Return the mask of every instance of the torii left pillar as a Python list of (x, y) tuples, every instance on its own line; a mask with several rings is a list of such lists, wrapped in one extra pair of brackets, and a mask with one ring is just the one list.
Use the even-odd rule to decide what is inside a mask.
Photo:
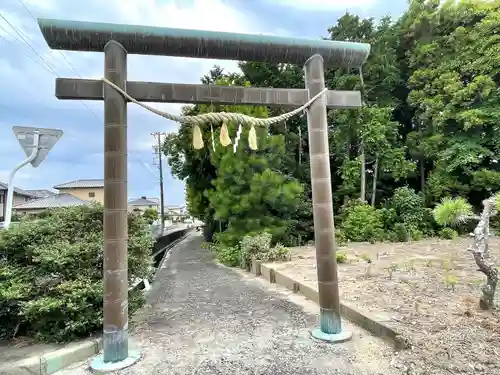
[[(108, 86), (104, 86), (104, 200), (104, 300), (103, 323), (103, 354), (95, 358), (91, 364), (91, 368), (98, 371), (115, 371), (129, 366), (140, 358), (139, 352), (129, 350), (128, 333), (128, 255), (127, 164), (127, 101), (120, 93)], [(122, 89), (126, 90), (127, 74), (127, 52), (123, 46), (115, 41), (110, 41), (105, 45), (104, 50), (105, 57), (104, 76)]]

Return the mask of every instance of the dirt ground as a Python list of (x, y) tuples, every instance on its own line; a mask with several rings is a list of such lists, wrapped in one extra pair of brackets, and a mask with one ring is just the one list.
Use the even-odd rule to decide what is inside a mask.
[[(433, 239), (409, 243), (350, 244), (338, 250), (347, 256), (346, 262), (339, 265), (340, 299), (372, 314), (396, 329), (411, 340), (413, 349), (398, 354), (394, 365), (400, 367), (404, 374), (440, 375), (449, 374), (500, 374), (500, 311), (484, 312), (479, 309), (478, 301), (485, 278), (477, 269), (472, 255), (466, 250), (471, 240), (467, 237), (454, 240)], [(274, 263), (273, 267), (309, 285), (317, 285), (315, 252), (313, 247), (292, 248), (292, 261), (283, 263)], [(492, 239), (490, 247), (493, 260), (500, 266), (500, 239)]]

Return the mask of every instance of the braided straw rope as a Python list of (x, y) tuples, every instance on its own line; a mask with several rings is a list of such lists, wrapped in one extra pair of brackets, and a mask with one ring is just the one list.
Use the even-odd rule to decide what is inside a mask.
[(183, 116), (175, 115), (162, 111), (140, 102), (133, 98), (125, 91), (106, 78), (102, 78), (102, 81), (113, 88), (130, 101), (144, 108), (149, 111), (167, 119), (177, 122), (195, 125), (203, 125), (207, 123), (216, 123), (226, 121), (235, 121), (241, 124), (248, 124), (258, 126), (266, 126), (288, 120), (290, 118), (304, 111), (316, 100), (327, 92), (327, 87), (313, 97), (300, 107), (291, 111), (275, 117), (267, 118), (256, 118), (242, 114), (221, 112), (217, 113), (212, 112), (193, 116)]

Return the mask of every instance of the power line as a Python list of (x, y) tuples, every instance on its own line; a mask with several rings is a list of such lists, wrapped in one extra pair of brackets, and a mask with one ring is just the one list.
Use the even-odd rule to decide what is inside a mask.
[(24, 37), (21, 32), (17, 30), (17, 28), (10, 23), (7, 18), (0, 13), (0, 18), (2, 18), (20, 37), (26, 44), (44, 63), (57, 75), (55, 68), (50, 64), (46, 61), (42, 55), (38, 53), (35, 48), (31, 46), (31, 45)]
[[(10, 32), (1, 25), (0, 26), (0, 30), (2, 30), (16, 41), (22, 48), (25, 45), (39, 57), (41, 61), (35, 60), (25, 52), (22, 51), (25, 55), (38, 64), (57, 78), (60, 78), (54, 66), (47, 61), (30, 43), (30, 38), (9, 21), (5, 16), (0, 13), (0, 18), (4, 20), (19, 37), (17, 37)], [(65, 54), (61, 51), (59, 51), (68, 66), (78, 77), (82, 77)], [(96, 114), (84, 101), (79, 101), (95, 118), (101, 122), (104, 120)], [(37, 20), (33, 13), (29, 9), (22, 0), (18, 0), (18, 1), (31, 17), (37, 22)], [(151, 174), (151, 170), (145, 167), (143, 162), (133, 154), (128, 155)], [(1, 38), (14, 44), (15, 46), (15, 43), (0, 35)], [(52, 56), (56, 62), (60, 62), (56, 58)]]
[[(35, 59), (27, 53), (25, 51), (21, 50), (21, 51), (23, 54), (48, 72), (52, 74), (54, 74), (54, 72), (47, 68), (48, 67), (41, 62)], [(0, 38), (6, 41), (15, 45), (15, 43), (1, 35), (0, 34)], [(8, 33), (6, 30), (1, 27), (1, 24), (0, 26), (0, 30), (2, 30)]]
[(22, 0), (18, 0), (20, 3), (24, 8), (30, 15), (32, 18), (36, 19), (36, 18), (33, 14), (25, 4)]

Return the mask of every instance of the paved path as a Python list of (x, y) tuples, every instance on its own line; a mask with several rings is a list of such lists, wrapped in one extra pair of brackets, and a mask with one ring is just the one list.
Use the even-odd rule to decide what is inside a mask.
[[(134, 329), (134, 342), (140, 347), (143, 357), (140, 362), (119, 374), (220, 375), (323, 375), (331, 374), (348, 375), (387, 375), (396, 374), (389, 368), (390, 352), (380, 341), (353, 327), (355, 338), (346, 344), (334, 345), (317, 342), (311, 339), (308, 332), (317, 322), (317, 305), (299, 296), (271, 285), (262, 279), (217, 265), (208, 251), (199, 248), (203, 238), (194, 232), (180, 246), (175, 248), (161, 269), (151, 291), (149, 305), (145, 307)], [(77, 375), (87, 374), (87, 364), (80, 364), (58, 374)]]

